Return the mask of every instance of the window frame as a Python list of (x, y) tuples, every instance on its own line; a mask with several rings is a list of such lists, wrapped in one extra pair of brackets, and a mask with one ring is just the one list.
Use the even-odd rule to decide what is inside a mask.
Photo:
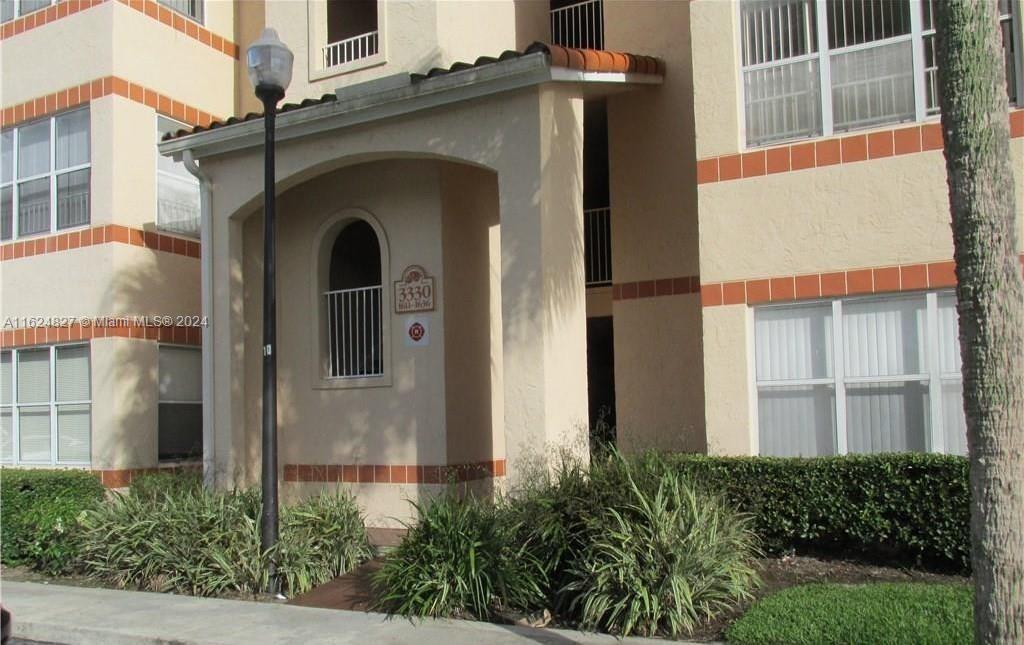
[[(392, 323), (393, 315), (392, 288), (390, 262), (390, 244), (385, 230), (375, 216), (361, 208), (345, 208), (327, 217), (314, 235), (310, 256), (311, 265), (310, 274), (316, 278), (310, 281), (310, 309), (309, 360), (313, 389), (357, 389), (392, 386), (393, 381), (392, 357), (393, 353)], [(381, 330), (382, 374), (374, 376), (332, 377), (330, 373), (330, 344), (325, 293), (329, 288), (330, 261), (333, 247), (339, 233), (355, 220), (362, 220), (369, 224), (376, 234), (380, 252), (381, 274)]]
[(312, 45), (307, 48), (308, 62), (308, 81), (313, 82), (386, 64), (387, 56), (386, 0), (376, 0), (377, 20), (377, 53), (372, 55), (328, 67), (322, 65), (322, 49), (330, 44), (327, 40), (326, 5), (327, 0), (307, 0), (307, 42)]
[[(92, 127), (90, 106), (85, 106), (67, 110), (40, 119), (24, 122), (3, 131), (12, 133), (11, 182), (0, 182), (0, 190), (11, 188), (11, 237), (0, 239), (4, 243), (40, 236), (52, 235), (57, 233), (84, 229), (92, 226)], [(57, 169), (57, 120), (77, 112), (85, 112), (87, 117), (89, 140), (89, 160), (84, 163)], [(58, 178), (83, 170), (89, 170), (88, 195), (89, 204), (88, 220), (84, 223), (58, 228)], [(41, 179), (48, 179), (49, 201), (49, 227), (43, 231), (21, 234), (19, 223), (19, 186)], [(21, 130), (46, 122), (49, 126), (48, 142), (49, 150), (49, 166), (47, 171), (24, 177), (19, 177), (19, 147)]]
[[(2, 353), (9, 353), (11, 357), (11, 403), (0, 403), (0, 409), (9, 410), (11, 414), (11, 438), (12, 454), (9, 460), (0, 455), (0, 464), (19, 466), (90, 466), (93, 443), (93, 425), (92, 421), (93, 403), (92, 353), (90, 343), (71, 342), (51, 345), (43, 345), (4, 349)], [(59, 460), (58, 410), (61, 406), (89, 405), (89, 445), (90, 459), (86, 461)], [(56, 372), (58, 349), (85, 347), (87, 351), (89, 378), (89, 399), (62, 401), (57, 396)], [(49, 354), (49, 397), (47, 402), (18, 403), (18, 356), (20, 352), (47, 350)], [(47, 406), (49, 410), (50, 438), (50, 460), (22, 460), (20, 453), (20, 430), (19, 411), (22, 407), (35, 408)]]
[[(752, 440), (756, 453), (760, 455), (760, 392), (762, 387), (830, 385), (833, 390), (835, 399), (834, 432), (835, 455), (849, 455), (846, 401), (846, 389), (848, 385), (891, 382), (896, 383), (919, 382), (926, 384), (928, 393), (928, 425), (925, 436), (926, 453), (947, 453), (942, 408), (942, 384), (954, 382), (962, 383), (962, 373), (942, 372), (939, 356), (938, 302), (941, 297), (955, 295), (955, 291), (947, 289), (929, 291), (813, 299), (799, 302), (773, 303), (749, 307), (748, 350), (750, 358), (748, 383), (750, 388)], [(918, 373), (887, 376), (848, 376), (845, 364), (846, 339), (843, 324), (843, 304), (918, 299), (924, 297), (925, 325), (923, 342), (924, 352), (921, 358), (924, 369)], [(832, 375), (826, 377), (761, 381), (757, 375), (756, 348), (756, 315), (758, 311), (785, 309), (792, 311), (802, 308), (818, 307), (831, 305), (832, 343)]]
[[(911, 29), (910, 33), (885, 39), (830, 49), (828, 43), (827, 0), (808, 0), (815, 11), (817, 39), (817, 52), (760, 64), (743, 65), (743, 0), (739, 0), (734, 6), (734, 19), (737, 26), (733, 30), (737, 74), (738, 124), (742, 150), (753, 150), (857, 132), (891, 128), (900, 124), (939, 121), (939, 108), (927, 108), (924, 39), (935, 34), (935, 29), (924, 29), (923, 16), (924, 4), (930, 0), (909, 0)], [(831, 57), (836, 54), (843, 54), (907, 41), (911, 43), (913, 70), (914, 116), (908, 120), (895, 120), (838, 129), (834, 128), (834, 109), (832, 104)], [(820, 133), (786, 137), (755, 143), (749, 142), (747, 130), (747, 108), (745, 82), (745, 73), (757, 69), (795, 63), (816, 59), (818, 66)], [(1010, 14), (1000, 14), (1001, 18), (1008, 15), (1013, 27), (1011, 33), (1014, 40), (1016, 95), (1015, 101), (1008, 101), (1011, 107), (1024, 107), (1024, 9), (1022, 0), (1009, 0)]]
[[(203, 418), (203, 408), (204, 404), (201, 389), (199, 400), (163, 400), (160, 391), (160, 373), (159, 369), (160, 363), (159, 353), (164, 348), (188, 350), (199, 354), (200, 370), (199, 379), (203, 379), (202, 368), (202, 347), (177, 343), (158, 343), (157, 350), (158, 354), (157, 361), (158, 368), (157, 377), (157, 432), (158, 462), (162, 464), (173, 463), (201, 463), (203, 458), (202, 453), (197, 457), (189, 459), (173, 458), (159, 458), (159, 450), (161, 429), (159, 422), (159, 408), (163, 405), (200, 405), (200, 418)], [(201, 438), (206, 439), (201, 426), (200, 431)]]

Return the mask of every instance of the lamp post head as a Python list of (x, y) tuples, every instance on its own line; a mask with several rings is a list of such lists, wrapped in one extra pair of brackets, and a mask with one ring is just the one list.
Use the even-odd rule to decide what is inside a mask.
[(267, 28), (262, 33), (259, 39), (252, 43), (247, 50), (247, 68), (249, 77), (256, 91), (257, 96), (268, 95), (280, 100), (291, 81), (293, 61), (294, 57), (292, 52), (279, 38), (275, 29)]

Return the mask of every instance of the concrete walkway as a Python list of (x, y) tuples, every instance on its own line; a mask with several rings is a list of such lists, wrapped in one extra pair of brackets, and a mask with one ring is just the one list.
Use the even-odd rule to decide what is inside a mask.
[(564, 630), (522, 628), (466, 621), (427, 620), (415, 623), (399, 618), (389, 618), (380, 614), (311, 608), (272, 603), (197, 598), (175, 595), (4, 581), (0, 590), (3, 604), (12, 612), (16, 638), (87, 645), (168, 644), (289, 643), (378, 644), (507, 645), (544, 644), (549, 645), (639, 643), (665, 642), (645, 639), (616, 640), (612, 637)]

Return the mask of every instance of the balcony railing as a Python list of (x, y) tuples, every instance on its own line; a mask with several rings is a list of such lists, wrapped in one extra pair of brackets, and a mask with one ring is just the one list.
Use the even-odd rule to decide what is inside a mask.
[(322, 64), (325, 69), (376, 55), (379, 51), (379, 31), (373, 31), (328, 44), (322, 48)]
[(328, 370), (330, 378), (358, 378), (379, 376), (383, 375), (382, 312), (382, 285), (331, 291), (325, 292), (327, 315), (329, 361)]
[(585, 280), (588, 287), (607, 285), (612, 282), (610, 207), (584, 210), (585, 268)]
[(555, 9), (550, 10), (551, 38), (554, 43), (565, 47), (599, 49), (603, 49), (603, 7), (602, 0), (588, 0)]
[(157, 171), (157, 213), (156, 224), (158, 229), (186, 236), (199, 237), (201, 224), (200, 192), (198, 182), (188, 177), (183, 177), (164, 171)]

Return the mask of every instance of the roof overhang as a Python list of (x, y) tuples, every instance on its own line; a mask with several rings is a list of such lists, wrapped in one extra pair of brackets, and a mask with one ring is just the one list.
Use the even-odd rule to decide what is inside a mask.
[[(537, 52), (510, 59), (414, 81), (407, 73), (338, 89), (337, 99), (279, 113), (276, 117), (276, 139), (282, 141), (305, 137), (322, 132), (373, 122), (474, 99), (552, 82), (586, 84), (591, 91), (597, 90), (607, 93), (625, 90), (630, 86), (662, 84), (662, 74), (591, 71), (552, 66), (548, 54)], [(193, 157), (198, 159), (264, 145), (264, 127), (262, 117), (243, 121), (173, 138), (159, 144), (160, 154), (180, 159), (184, 150), (191, 150)]]

